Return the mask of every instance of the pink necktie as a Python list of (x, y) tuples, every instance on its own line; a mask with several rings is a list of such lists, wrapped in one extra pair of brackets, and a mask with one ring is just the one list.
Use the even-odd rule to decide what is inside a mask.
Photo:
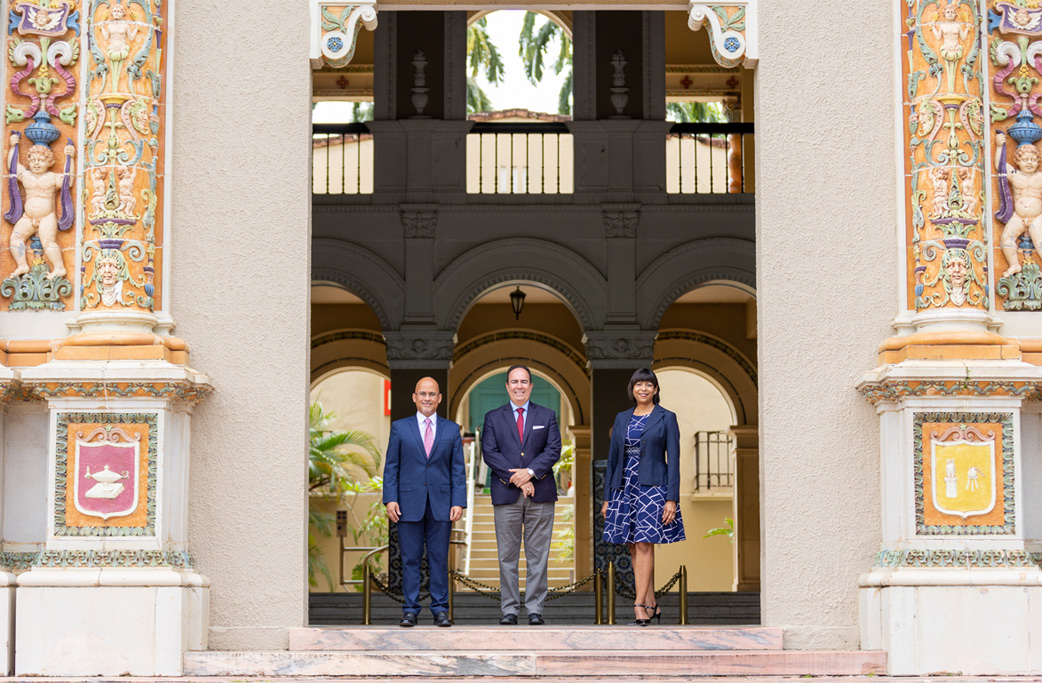
[(429, 459), (432, 449), (434, 439), (433, 438), (433, 433), (432, 424), (430, 418), (425, 419), (426, 427), (424, 437), (424, 445), (426, 453), (426, 457)]
[(524, 408), (517, 408), (518, 417), (517, 420), (517, 426), (519, 437), (519, 441), (523, 444), (524, 421), (523, 416)]

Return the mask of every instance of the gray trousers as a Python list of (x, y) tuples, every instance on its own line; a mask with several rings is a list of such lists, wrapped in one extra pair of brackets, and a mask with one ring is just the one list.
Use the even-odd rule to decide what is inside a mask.
[(528, 614), (542, 614), (548, 590), (548, 562), (555, 508), (555, 502), (535, 503), (531, 498), (519, 495), (517, 501), (511, 504), (494, 505), (494, 516), (500, 574), (501, 610), (503, 614), (518, 614), (520, 610), (519, 565), (520, 548), (523, 540), (526, 560), (526, 576), (525, 607)]

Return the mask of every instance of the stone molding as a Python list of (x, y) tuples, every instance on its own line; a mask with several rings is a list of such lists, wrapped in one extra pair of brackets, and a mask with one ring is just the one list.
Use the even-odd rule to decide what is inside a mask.
[(605, 227), (605, 236), (608, 238), (635, 238), (636, 236), (640, 215), (638, 210), (606, 210), (602, 212), (602, 217)]
[(212, 385), (195, 383), (189, 380), (175, 381), (167, 380), (147, 381), (95, 381), (74, 380), (68, 381), (26, 382), (7, 384), (4, 390), (0, 391), (0, 402), (24, 402), (71, 398), (76, 399), (119, 399), (150, 398), (167, 399), (179, 403), (197, 405), (207, 398), (213, 391)]
[(1004, 567), (1042, 567), (1042, 553), (1005, 549), (906, 549), (904, 550), (882, 550), (875, 554), (873, 566), (879, 568), (908, 567), (956, 568)]
[(49, 550), (38, 553), (24, 553), (33, 556), (30, 567), (57, 568), (149, 568), (167, 567), (189, 570), (194, 569), (193, 556), (187, 551), (129, 550)]
[(937, 398), (965, 397), (980, 398), (1021, 398), (1027, 400), (1042, 400), (1042, 381), (981, 380), (977, 381), (965, 380), (927, 380), (889, 379), (875, 381), (865, 381), (858, 385), (857, 389), (873, 406), (883, 402), (898, 401), (903, 399), (928, 397)]
[(705, 4), (691, 1), (688, 8), (688, 25), (691, 30), (697, 31), (707, 24), (710, 35), (710, 45), (715, 61), (723, 67), (733, 67), (741, 64), (748, 68), (755, 68), (758, 60), (757, 0), (733, 0), (725, 4)]

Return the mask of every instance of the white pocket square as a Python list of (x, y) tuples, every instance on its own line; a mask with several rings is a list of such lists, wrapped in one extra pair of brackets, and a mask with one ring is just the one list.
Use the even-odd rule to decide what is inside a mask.
[(545, 425), (533, 425), (532, 428), (533, 430), (540, 429), (544, 429), (545, 427)]

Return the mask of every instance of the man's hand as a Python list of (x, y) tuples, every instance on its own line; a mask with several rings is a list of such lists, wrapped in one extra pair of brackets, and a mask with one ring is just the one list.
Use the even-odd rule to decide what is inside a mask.
[(453, 522), (457, 521), (462, 518), (463, 511), (463, 507), (459, 506), (452, 506), (450, 510), (449, 521)]
[(400, 509), (398, 503), (394, 501), (387, 503), (386, 507), (388, 516), (391, 521), (397, 523), (400, 517)]
[(535, 490), (534, 485), (530, 482), (526, 482), (520, 486), (522, 492), (525, 497), (530, 497), (534, 495)]
[(1003, 131), (996, 131), (996, 144), (1001, 146), (1005, 144), (1006, 136)]
[(513, 473), (510, 479), (510, 483), (519, 487), (528, 482), (532, 479), (532, 475), (530, 475), (526, 468), (516, 468), (508, 470)]

